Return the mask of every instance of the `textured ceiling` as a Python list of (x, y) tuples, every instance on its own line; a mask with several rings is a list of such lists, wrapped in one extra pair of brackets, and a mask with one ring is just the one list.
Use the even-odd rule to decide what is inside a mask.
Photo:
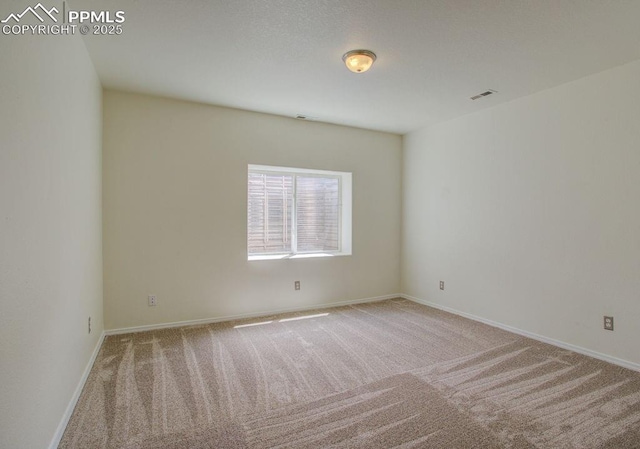
[[(595, 73), (640, 58), (640, 0), (366, 0), (243, 0), (178, 2), (174, 0), (70, 0), (74, 8), (125, 10), (124, 34), (117, 36), (89, 36), (84, 39), (104, 87), (152, 94), (293, 117), (300, 113), (325, 122), (402, 133), (495, 105)], [(343, 66), (341, 55), (354, 48), (372, 49), (379, 57), (370, 72), (354, 75)], [(500, 93), (472, 102), (469, 97), (491, 88)]]

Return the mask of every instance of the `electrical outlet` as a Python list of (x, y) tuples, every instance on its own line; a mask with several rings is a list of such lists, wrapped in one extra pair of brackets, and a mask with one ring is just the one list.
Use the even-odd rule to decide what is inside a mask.
[(301, 281), (295, 281), (294, 284), (294, 288), (295, 290), (299, 290), (301, 289), (300, 282)]
[(439, 286), (440, 290), (444, 290), (445, 288), (445, 286), (444, 281), (440, 281), (439, 284)]
[(91, 318), (89, 315), (88, 320), (88, 334), (91, 334)]
[(148, 298), (148, 305), (151, 306), (156, 306), (157, 304), (157, 299), (156, 295), (149, 295)]
[(611, 316), (604, 316), (604, 329), (607, 330), (613, 331), (614, 329), (614, 318)]

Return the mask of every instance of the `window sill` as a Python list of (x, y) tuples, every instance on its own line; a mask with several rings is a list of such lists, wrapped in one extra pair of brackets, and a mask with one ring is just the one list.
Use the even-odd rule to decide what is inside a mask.
[(294, 259), (318, 258), (331, 257), (352, 255), (349, 253), (311, 253), (307, 254), (303, 253), (301, 254), (288, 254), (266, 255), (262, 255), (248, 256), (248, 261), (271, 260)]

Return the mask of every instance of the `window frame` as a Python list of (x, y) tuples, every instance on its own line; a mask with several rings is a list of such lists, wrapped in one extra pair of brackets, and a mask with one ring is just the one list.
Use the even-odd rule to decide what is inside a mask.
[[(249, 254), (248, 235), (249, 218), (247, 215), (247, 235), (245, 240), (247, 245), (247, 260), (264, 260), (343, 256), (352, 255), (352, 173), (335, 171), (277, 166), (248, 164), (246, 181), (247, 191), (247, 206), (245, 210), (248, 212), (249, 191), (248, 186), (249, 174), (255, 173), (279, 176), (293, 176), (293, 198), (291, 214), (291, 251), (265, 254)], [(297, 251), (297, 244), (297, 181), (296, 176), (309, 177), (332, 178), (338, 180), (339, 203), (338, 218), (338, 250), (328, 251)]]

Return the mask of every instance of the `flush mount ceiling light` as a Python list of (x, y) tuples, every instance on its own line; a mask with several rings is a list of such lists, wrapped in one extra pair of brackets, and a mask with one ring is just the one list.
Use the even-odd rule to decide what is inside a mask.
[(372, 52), (368, 50), (353, 50), (344, 54), (342, 58), (347, 68), (351, 71), (355, 73), (362, 73), (368, 70), (376, 59), (376, 55)]

